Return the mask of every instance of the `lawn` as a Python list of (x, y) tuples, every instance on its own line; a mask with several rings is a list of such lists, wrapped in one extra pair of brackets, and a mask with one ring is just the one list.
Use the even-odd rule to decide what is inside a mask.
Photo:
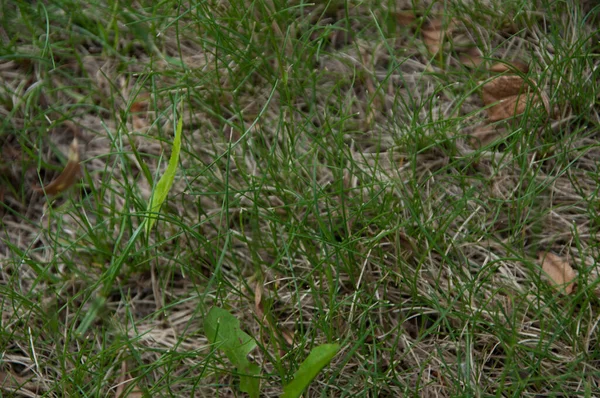
[(135, 1), (0, 1), (0, 395), (23, 397), (257, 397), (278, 397), (308, 375), (298, 390), (308, 397), (600, 397), (599, 163), (600, 159), (600, 7), (593, 1), (287, 1), (279, 0)]

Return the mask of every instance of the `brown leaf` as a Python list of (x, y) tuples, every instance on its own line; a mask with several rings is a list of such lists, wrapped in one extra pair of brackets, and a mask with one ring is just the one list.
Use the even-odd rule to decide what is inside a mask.
[(147, 111), (148, 109), (148, 104), (147, 99), (141, 101), (137, 101), (131, 104), (130, 108), (130, 112), (134, 113), (138, 113)]
[(482, 88), (483, 96), (484, 105), (490, 105), (502, 99), (513, 96), (525, 93), (528, 87), (520, 76), (512, 75), (502, 75), (504, 76), (499, 76), (484, 84)]
[(571, 294), (575, 288), (575, 284), (574, 280), (577, 276), (576, 272), (572, 268), (567, 260), (560, 257), (552, 253), (539, 252), (538, 255), (538, 260), (541, 264), (543, 270), (551, 280), (553, 284), (557, 289), (566, 294)]
[(552, 116), (553, 112), (550, 106), (549, 99), (547, 95), (543, 91), (539, 91), (537, 96), (534, 98), (535, 102), (533, 103), (537, 104), (539, 99), (539, 101), (541, 101), (547, 114)]
[(522, 114), (526, 110), (529, 105), (534, 106), (538, 101), (538, 96), (533, 96), (531, 92), (536, 92), (537, 88), (533, 82), (526, 81), (519, 76), (510, 74), (499, 76), (484, 84), (482, 88), (482, 98), (485, 105), (489, 106), (486, 110), (490, 121), (493, 122), (510, 118)]
[(475, 68), (482, 64), (484, 60), (481, 51), (476, 47), (472, 47), (467, 50), (459, 55), (459, 61), (464, 65), (470, 68)]
[(416, 21), (416, 16), (414, 12), (412, 11), (399, 11), (395, 13), (394, 14), (399, 25), (406, 26), (410, 25), (411, 24)]
[(528, 106), (528, 96), (524, 95), (515, 95), (499, 100), (493, 105), (486, 109), (489, 121), (494, 122), (511, 118), (524, 113)]
[(68, 158), (68, 162), (60, 175), (46, 186), (44, 187), (34, 187), (34, 191), (50, 195), (55, 195), (65, 190), (74, 184), (80, 173), (79, 155), (77, 138), (74, 138), (69, 148)]
[(148, 110), (149, 106), (149, 94), (140, 94), (137, 101), (133, 102), (130, 107), (129, 110), (132, 116), (132, 123), (134, 131), (141, 131), (146, 129), (149, 127), (149, 123), (146, 118), (145, 114)]
[(132, 389), (128, 391), (127, 390), (129, 386), (133, 381), (131, 377), (127, 372), (127, 364), (123, 360), (121, 368), (121, 373), (117, 382), (117, 386), (115, 390), (115, 398), (143, 398), (143, 392), (135, 384)]
[(506, 129), (497, 125), (484, 124), (478, 126), (470, 133), (471, 137), (471, 142), (470, 142), (473, 147), (478, 148), (485, 146), (503, 137), (506, 133)]
[(529, 65), (523, 62), (519, 61), (514, 61), (511, 63), (506, 63), (502, 62), (493, 64), (489, 69), (490, 72), (502, 73), (505, 72), (516, 72), (527, 73), (529, 70)]
[(262, 282), (258, 281), (257, 282), (254, 291), (255, 310), (256, 314), (260, 320), (264, 319), (264, 309), (262, 301), (263, 291), (263, 286)]
[(442, 46), (444, 35), (442, 28), (441, 20), (434, 20), (429, 23), (422, 31), (423, 41), (431, 54), (437, 54)]
[(281, 327), (281, 333), (283, 337), (288, 345), (292, 346), (294, 341), (294, 333), (290, 331), (283, 327)]
[(241, 136), (241, 135), (238, 129), (229, 124), (226, 124), (223, 128), (223, 134), (226, 140), (228, 141), (232, 141), (234, 142), (240, 140)]
[(444, 22), (441, 18), (437, 18), (432, 20), (422, 29), (423, 41), (427, 47), (430, 53), (434, 55), (437, 54), (443, 45), (444, 40), (445, 36), (450, 34), (454, 28), (454, 22), (452, 21), (448, 22), (446, 26), (444, 26)]

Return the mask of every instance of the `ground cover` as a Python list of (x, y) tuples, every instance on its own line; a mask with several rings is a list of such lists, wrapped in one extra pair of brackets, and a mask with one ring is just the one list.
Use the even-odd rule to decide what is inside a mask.
[[(304, 394), (309, 397), (599, 396), (600, 390), (598, 253), (599, 53), (598, 7), (592, 2), (468, 1), (289, 2), (280, 0), (179, 2), (55, 1), (0, 3), (0, 309), (0, 387), (5, 395), (38, 397), (244, 396), (258, 374), (261, 396), (280, 396), (298, 373), (320, 370)], [(252, 346), (247, 358), (223, 342), (218, 322), (231, 326), (233, 336)], [(333, 357), (300, 364), (324, 346)], [(179, 151), (175, 135), (181, 122)]]

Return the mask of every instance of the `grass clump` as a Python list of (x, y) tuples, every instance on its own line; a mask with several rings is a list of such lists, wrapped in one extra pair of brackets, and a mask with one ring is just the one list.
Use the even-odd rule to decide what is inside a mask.
[[(237, 367), (210, 337), (209, 308), (226, 308), (257, 347), (241, 360), (260, 371), (261, 395), (280, 396), (313, 350), (338, 344), (340, 351), (305, 390), (304, 396), (481, 396), (598, 395), (597, 328), (598, 90), (597, 10), (592, 3), (504, 2), (381, 2), (353, 4), (349, 2), (213, 1), (198, 3), (93, 1), (83, 6), (63, 0), (47, 3), (0, 4), (0, 199), (0, 307), (2, 311), (0, 381), (3, 393), (48, 396), (86, 395), (227, 396), (243, 392)], [(513, 73), (539, 90), (539, 101), (530, 95), (497, 118), (498, 103), (489, 103), (480, 95), (490, 81)], [(558, 256), (576, 272), (574, 292), (566, 295), (552, 285), (543, 263), (546, 252)], [(74, 138), (78, 144), (81, 172), (73, 187), (53, 196), (42, 192), (64, 170)], [(174, 177), (164, 201), (150, 202), (164, 173)], [(521, 71), (490, 72), (496, 63), (528, 66)], [(150, 209), (156, 218), (151, 233), (143, 233)], [(176, 134), (182, 147), (172, 148)]]

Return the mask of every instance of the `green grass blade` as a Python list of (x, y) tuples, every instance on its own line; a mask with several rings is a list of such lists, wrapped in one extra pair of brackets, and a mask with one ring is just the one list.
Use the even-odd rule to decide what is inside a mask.
[(312, 349), (309, 355), (301, 364), (292, 381), (284, 387), (284, 392), (281, 398), (294, 398), (299, 397), (317, 375), (331, 360), (340, 350), (340, 344), (323, 344)]
[(86, 311), (85, 315), (82, 320), (80, 324), (76, 330), (76, 334), (79, 336), (83, 336), (91, 325), (97, 318), (99, 313), (104, 307), (106, 300), (104, 297), (100, 296), (93, 300), (91, 306), (88, 311)]
[(179, 157), (181, 145), (181, 138), (182, 132), (183, 120), (180, 116), (177, 126), (173, 143), (172, 153), (166, 170), (165, 172), (156, 185), (148, 205), (148, 217), (146, 224), (146, 233), (148, 234), (152, 228), (156, 220), (156, 213), (158, 213), (168, 194), (172, 186), (179, 161)]
[(247, 356), (257, 345), (254, 339), (240, 329), (239, 320), (225, 310), (214, 306), (209, 312), (204, 322), (204, 326), (207, 338), (211, 344), (215, 344), (220, 349), (221, 349), (236, 368), (240, 376), (240, 391), (248, 393), (251, 398), (259, 397), (260, 385), (260, 380), (256, 377), (260, 372), (260, 368), (248, 360)]

